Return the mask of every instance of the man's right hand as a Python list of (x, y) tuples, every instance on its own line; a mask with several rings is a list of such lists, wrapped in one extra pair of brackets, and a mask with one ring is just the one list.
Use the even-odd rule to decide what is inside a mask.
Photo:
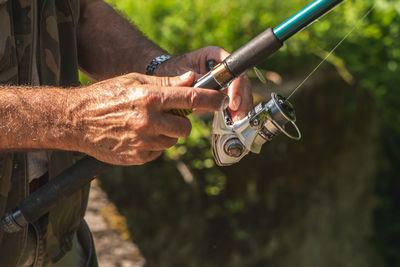
[(71, 123), (72, 140), (74, 149), (85, 153), (105, 162), (118, 165), (137, 165), (145, 163), (154, 159), (161, 155), (162, 151), (176, 144), (178, 138), (189, 136), (191, 129), (191, 124), (188, 118), (174, 115), (168, 112), (173, 109), (198, 109), (211, 112), (227, 107), (229, 100), (227, 96), (217, 91), (190, 87), (193, 83), (195, 77), (193, 72), (189, 72), (181, 76), (173, 77), (156, 77), (133, 73), (100, 82), (85, 88), (71, 90), (69, 100), (64, 104), (67, 117)]

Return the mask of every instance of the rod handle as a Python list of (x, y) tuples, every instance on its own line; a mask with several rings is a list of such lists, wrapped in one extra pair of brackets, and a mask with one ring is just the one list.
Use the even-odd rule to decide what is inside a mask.
[(41, 187), (36, 191), (20, 202), (17, 208), (7, 213), (1, 220), (1, 226), (3, 230), (9, 233), (21, 231), (27, 225), (34, 222), (47, 213), (60, 202), (76, 192), (106, 170), (111, 167), (111, 165), (97, 160), (89, 156), (85, 156), (80, 160), (56, 177)]

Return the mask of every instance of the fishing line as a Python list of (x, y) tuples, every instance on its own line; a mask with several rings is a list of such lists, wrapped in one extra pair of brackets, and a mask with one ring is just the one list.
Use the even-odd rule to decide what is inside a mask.
[(295, 92), (305, 84), (309, 79), (319, 68), (336, 50), (360, 25), (371, 12), (375, 9), (376, 5), (376, 3), (375, 3), (358, 22), (339, 42), (336, 45), (325, 57), (310, 73), (291, 93), (287, 98), (287, 100), (291, 98)]

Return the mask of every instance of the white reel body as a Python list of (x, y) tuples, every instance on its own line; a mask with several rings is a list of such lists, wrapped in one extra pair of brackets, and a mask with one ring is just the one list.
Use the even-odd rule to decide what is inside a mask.
[[(266, 142), (272, 140), (272, 138), (282, 132), (291, 139), (297, 140), (301, 139), (301, 134), (299, 129), (295, 123), (296, 118), (293, 106), (282, 96), (272, 93), (270, 102), (261, 102), (243, 119), (237, 122), (233, 123), (227, 110), (215, 112), (213, 123), (212, 140), (213, 151), (216, 162), (219, 166), (228, 166), (238, 162), (246, 155), (250, 152), (256, 153), (260, 153), (262, 145)], [(285, 125), (290, 122), (297, 132), (297, 136), (293, 136), (285, 130)]]

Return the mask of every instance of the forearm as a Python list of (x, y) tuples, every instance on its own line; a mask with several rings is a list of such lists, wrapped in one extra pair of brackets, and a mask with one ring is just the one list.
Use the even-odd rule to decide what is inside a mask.
[(69, 90), (64, 89), (47, 87), (43, 88), (23, 87), (5, 87), (0, 86), (0, 151), (14, 151), (42, 149), (48, 149), (73, 150), (70, 136), (71, 130), (70, 124), (65, 114), (65, 110), (69, 97)]
[(81, 15), (79, 23), (78, 40), (78, 51), (80, 68), (90, 76), (97, 80), (101, 80), (112, 77), (131, 72), (145, 73), (146, 67), (154, 58), (166, 52), (149, 40), (137, 29), (121, 16), (102, 0), (81, 0)]

